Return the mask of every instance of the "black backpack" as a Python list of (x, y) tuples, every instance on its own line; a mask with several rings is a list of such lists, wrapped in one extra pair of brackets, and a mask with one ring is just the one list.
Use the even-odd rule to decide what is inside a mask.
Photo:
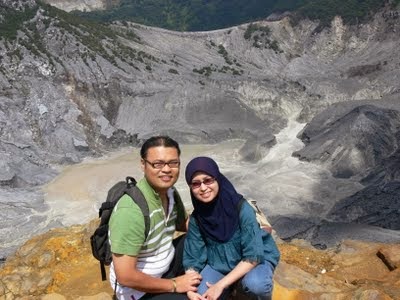
[(112, 255), (108, 237), (109, 228), (108, 223), (113, 210), (113, 209), (119, 200), (124, 194), (128, 194), (140, 208), (144, 216), (145, 230), (145, 237), (147, 237), (150, 229), (150, 221), (148, 204), (142, 193), (136, 185), (136, 180), (132, 177), (126, 177), (126, 181), (121, 181), (115, 184), (108, 192), (106, 201), (102, 203), (101, 207), (99, 209), (99, 218), (101, 218), (100, 223), (98, 227), (90, 238), (91, 242), (92, 255), (100, 262), (101, 275), (103, 281), (106, 280), (106, 276), (105, 265), (110, 265), (112, 261)]

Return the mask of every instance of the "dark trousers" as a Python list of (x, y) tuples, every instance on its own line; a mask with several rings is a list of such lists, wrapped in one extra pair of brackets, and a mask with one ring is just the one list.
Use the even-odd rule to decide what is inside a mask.
[[(161, 278), (172, 278), (176, 277), (185, 273), (182, 263), (184, 242), (186, 235), (182, 235), (175, 239), (174, 238), (173, 244), (175, 248), (175, 254), (172, 262), (169, 269)], [(187, 300), (186, 294), (175, 293), (171, 293), (153, 294), (147, 293), (139, 300), (150, 300), (148, 299), (157, 300)]]

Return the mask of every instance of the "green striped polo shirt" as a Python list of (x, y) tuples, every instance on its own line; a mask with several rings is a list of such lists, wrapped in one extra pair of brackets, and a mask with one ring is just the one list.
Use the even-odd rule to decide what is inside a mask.
[(172, 244), (173, 235), (175, 231), (175, 227), (177, 215), (177, 206), (174, 199), (174, 188), (168, 189), (169, 203), (168, 216), (165, 215), (161, 199), (144, 177), (137, 184), (148, 203), (150, 214), (150, 230), (146, 241), (144, 234), (144, 217), (139, 207), (128, 195), (124, 195), (116, 205), (111, 216), (109, 224), (109, 235), (112, 252), (137, 257), (137, 269), (145, 273), (156, 277), (160, 277), (167, 271), (174, 256), (174, 248)]

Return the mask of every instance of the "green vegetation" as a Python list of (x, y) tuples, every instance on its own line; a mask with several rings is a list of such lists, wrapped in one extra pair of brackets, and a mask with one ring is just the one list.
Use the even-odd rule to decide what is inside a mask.
[[(53, 67), (58, 59), (53, 57), (47, 50), (39, 33), (36, 26), (36, 22), (31, 21), (36, 14), (39, 6), (36, 6), (32, 8), (26, 8), (22, 11), (1, 8), (1, 13), (4, 17), (3, 22), (0, 27), (0, 38), (10, 41), (17, 39), (17, 34), (19, 30), (22, 34), (19, 39), (19, 43), (36, 56), (47, 56), (49, 62)], [(10, 57), (20, 60), (24, 59), (19, 48), (9, 53)], [(47, 28), (48, 22), (42, 22)]]
[(0, 13), (4, 18), (0, 20), (0, 39), (12, 40), (16, 39), (17, 33), (23, 26), (24, 22), (31, 20), (35, 16), (37, 9), (37, 7), (29, 9), (29, 7), (23, 11), (18, 11), (9, 9), (0, 8)]
[(233, 63), (230, 59), (228, 53), (223, 45), (220, 44), (218, 47), (218, 53), (222, 55), (223, 56), (226, 63), (230, 65)]
[(213, 72), (226, 73), (230, 72), (234, 75), (239, 75), (243, 74), (243, 70), (239, 69), (239, 71), (230, 65), (236, 65), (237, 67), (241, 67), (240, 63), (238, 63), (236, 59), (231, 59), (229, 56), (228, 52), (222, 44), (221, 44), (217, 46), (214, 42), (210, 41), (210, 45), (217, 48), (217, 52), (223, 57), (228, 66), (223, 66), (220, 68), (217, 66), (213, 64), (209, 65), (210, 66), (203, 67), (200, 69), (193, 69), (193, 72), (198, 73), (207, 77), (209, 77)]
[(85, 20), (74, 15), (58, 9), (49, 5), (46, 5), (46, 11), (50, 17), (57, 20), (57, 26), (67, 32), (73, 34), (75, 38), (93, 52), (97, 53), (115, 64), (116, 64), (115, 59), (103, 46), (103, 41), (106, 40), (110, 41), (109, 45), (113, 45), (118, 36), (108, 27), (93, 21)]
[(212, 64), (211, 65), (204, 67), (200, 69), (193, 69), (193, 72), (196, 73), (209, 77), (213, 72), (226, 73), (231, 72), (232, 75), (239, 75), (243, 74), (243, 70), (238, 70), (230, 66), (224, 66), (220, 68)]
[[(370, 15), (389, 2), (394, 6), (399, 6), (400, 0), (292, 0), (271, 0), (267, 1), (251, 0), (246, 1), (238, 0), (210, 0), (206, 1), (194, 0), (121, 0), (118, 5), (106, 11), (84, 12), (75, 12), (75, 15), (66, 13), (38, 1), (40, 6), (45, 6), (53, 15), (57, 15), (72, 26), (80, 26), (79, 24), (92, 29), (92, 33), (108, 35), (111, 30), (94, 22), (87, 21), (94, 20), (104, 22), (109, 22), (117, 20), (126, 21), (131, 21), (148, 25), (181, 31), (209, 30), (228, 27), (249, 22), (265, 19), (271, 13), (289, 11), (294, 12), (295, 18), (308, 18), (321, 21), (322, 26), (328, 25), (334, 16), (339, 15), (348, 23), (362, 22)], [(22, 11), (13, 10), (0, 7), (0, 14), (5, 17), (0, 22), (0, 38), (12, 40), (16, 38), (17, 31), (21, 29), (24, 22), (32, 19), (39, 7), (36, 7)], [(133, 30), (124, 33), (128, 39), (138, 39)], [(85, 21), (76, 16), (84, 16)], [(251, 36), (251, 31), (246, 34)]]
[(260, 31), (267, 35), (270, 35), (271, 30), (266, 26), (260, 26), (256, 24), (251, 23), (247, 28), (244, 34), (244, 38), (248, 40), (249, 39), (250, 39), (255, 32)]
[[(308, 18), (321, 20), (321, 25), (328, 25), (334, 16), (341, 15), (345, 21), (350, 23), (361, 22), (369, 15), (385, 5), (389, 0), (273, 0), (266, 1), (252, 0), (245, 1), (239, 0), (210, 0), (206, 1), (194, 0), (121, 0), (119, 5), (109, 10), (84, 13), (80, 12), (74, 12), (83, 17), (105, 22), (110, 22), (116, 20), (126, 20), (148, 25), (181, 31), (191, 31), (219, 29), (254, 21), (264, 19), (272, 13), (278, 13), (288, 11), (294, 12), (297, 18)], [(398, 5), (400, 0), (392, 0), (392, 5)]]
[(204, 67), (200, 69), (193, 69), (193, 72), (198, 73), (207, 77), (209, 77), (212, 73), (213, 69), (209, 66), (205, 67)]
[(317, 1), (307, 0), (299, 9), (299, 15), (313, 19), (319, 19), (322, 26), (329, 24), (333, 17), (340, 15), (343, 19), (345, 23), (354, 23), (362, 21), (371, 13), (376, 11), (384, 5), (384, 1), (380, 0), (331, 0)]
[(189, 31), (208, 30), (220, 28), (224, 28), (239, 24), (242, 24), (250, 21), (263, 19), (272, 12), (272, 8), (277, 0), (268, 1), (250, 0), (246, 1), (240, 0), (211, 0), (207, 1), (195, 0), (121, 0), (119, 6), (104, 12), (99, 11), (86, 13), (80, 12), (74, 12), (82, 16), (104, 22), (109, 22), (117, 20), (127, 20), (147, 25), (182, 31)]
[(168, 71), (169, 73), (174, 74), (179, 74), (179, 72), (175, 69), (170, 68)]
[(121, 60), (136, 69), (139, 69), (134, 65), (133, 61), (137, 61), (144, 64), (146, 70), (151, 71), (151, 67), (148, 61), (160, 63), (157, 58), (143, 51), (138, 51), (126, 46), (119, 41), (119, 36), (138, 42), (140, 42), (140, 38), (135, 33), (132, 28), (125, 30), (112, 29), (112, 28), (96, 21), (84, 19), (78, 16), (71, 14), (48, 5), (44, 5), (49, 16), (56, 20), (56, 26), (65, 32), (71, 33), (79, 42), (77, 47), (81, 44), (86, 48), (81, 55), (83, 60), (94, 60), (96, 55), (100, 55), (118, 67), (117, 59)]
[(271, 31), (269, 27), (267, 26), (261, 26), (256, 24), (250, 23), (252, 24), (249, 24), (244, 34), (244, 38), (247, 40), (253, 39), (253, 47), (259, 48), (272, 49), (275, 53), (279, 53), (283, 52), (280, 48), (278, 42), (275, 40), (271, 40), (270, 35)]
[[(116, 26), (108, 26), (93, 20), (82, 18), (74, 14), (69, 13), (44, 3), (38, 0), (36, 6), (32, 9), (27, 8), (23, 11), (19, 11), (5, 7), (0, 5), (0, 39), (5, 39), (7, 43), (17, 39), (18, 32), (22, 33), (19, 38), (19, 43), (37, 57), (47, 57), (50, 65), (54, 66), (56, 62), (61, 63), (59, 58), (52, 55), (45, 46), (44, 37), (45, 32), (50, 26), (58, 30), (59, 33), (54, 36), (57, 42), (65, 45), (74, 46), (78, 49), (83, 62), (89, 65), (91, 61), (95, 61), (97, 56), (101, 56), (113, 64), (118, 67), (122, 61), (128, 64), (134, 68), (139, 69), (134, 63), (137, 62), (143, 64), (143, 70), (152, 71), (151, 63), (160, 63), (159, 59), (143, 51), (138, 51), (123, 44), (120, 37), (140, 43), (140, 38), (136, 35), (134, 26), (130, 27), (125, 24), (126, 28), (120, 28)], [(23, 59), (20, 50), (8, 53), (15, 59)], [(42, 9), (39, 16), (43, 14), (44, 17), (40, 17), (34, 21), (30, 21), (37, 15), (38, 9)]]

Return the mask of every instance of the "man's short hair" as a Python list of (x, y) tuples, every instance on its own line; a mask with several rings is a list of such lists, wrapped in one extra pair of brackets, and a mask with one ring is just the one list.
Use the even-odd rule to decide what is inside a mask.
[(147, 156), (148, 149), (154, 147), (159, 147), (159, 146), (176, 148), (178, 153), (178, 156), (180, 156), (181, 152), (179, 145), (176, 141), (168, 136), (153, 136), (145, 141), (142, 146), (140, 152), (141, 158), (145, 159)]

